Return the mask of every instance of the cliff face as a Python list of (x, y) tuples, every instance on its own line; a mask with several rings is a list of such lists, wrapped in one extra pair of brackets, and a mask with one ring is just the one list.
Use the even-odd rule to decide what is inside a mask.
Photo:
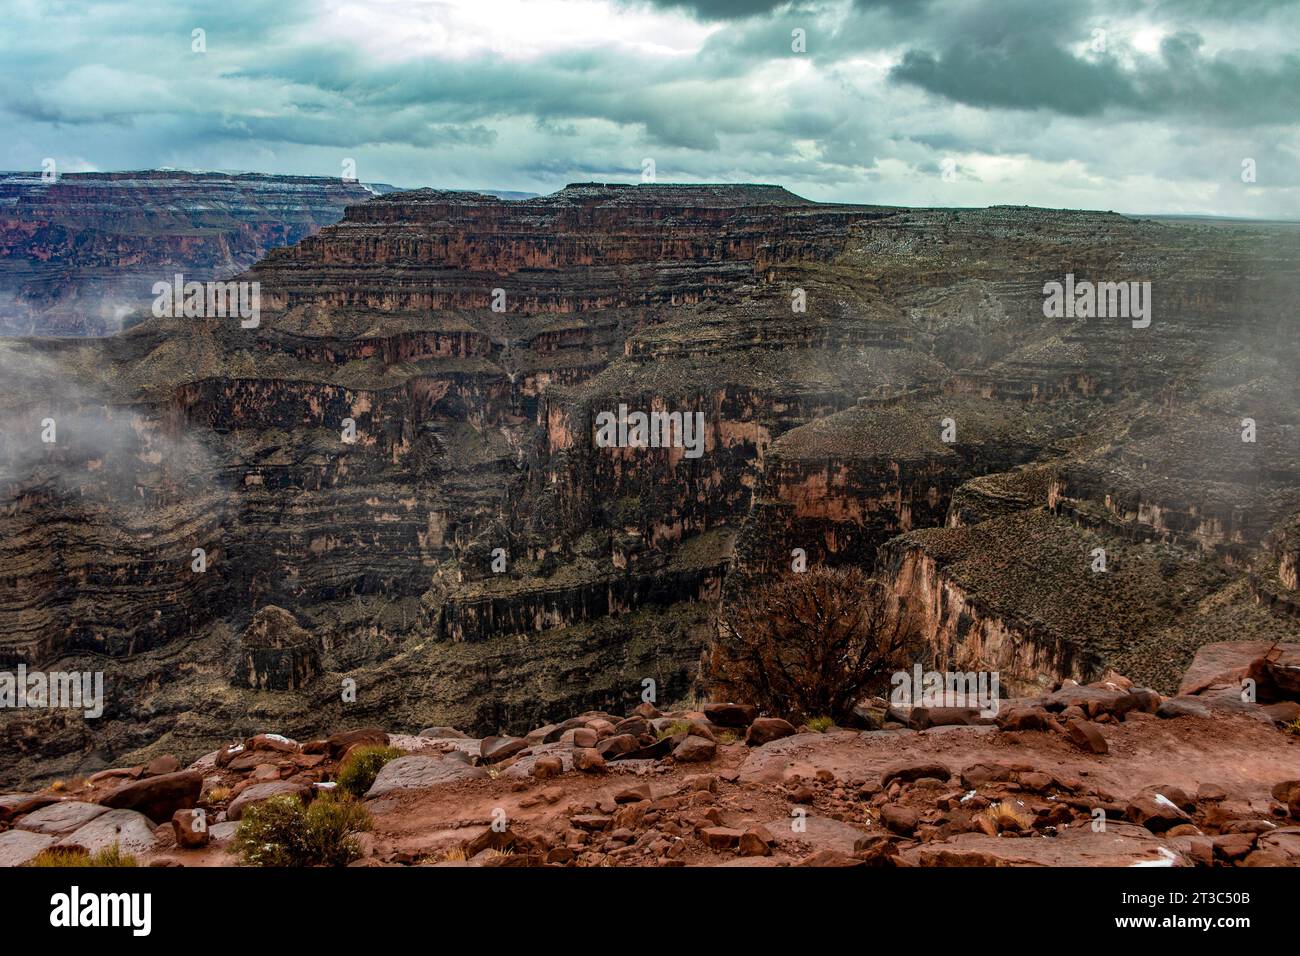
[[(794, 548), (816, 561), (873, 566), (924, 613), (933, 659), (1005, 667), (1004, 686), (1037, 685), (1127, 659), (1132, 676), (1157, 680), (1223, 626), (1269, 635), (1298, 625), (1249, 582), (1294, 578), (1292, 539), (1267, 530), (1293, 512), (1294, 468), (1274, 452), (1295, 420), (1293, 395), (1276, 385), (1295, 369), (1295, 338), (1276, 338), (1287, 300), (1259, 294), (1297, 261), (1286, 234), (1180, 229), (1104, 215), (1023, 210), (918, 211), (812, 204), (776, 187), (586, 186), (520, 202), (426, 190), (375, 197), (293, 247), (273, 251), (240, 277), (263, 284), (259, 326), (219, 319), (150, 319), (111, 339), (0, 341), (0, 367), (16, 386), (0, 397), (0, 664), (104, 670), (109, 701), (98, 722), (33, 711), (0, 715), (0, 773), (15, 778), (94, 769), (144, 746), (203, 751), (232, 733), (274, 726), (300, 737), (346, 722), (516, 731), (586, 708), (628, 709), (649, 689), (665, 703), (687, 694), (717, 618), (751, 583), (788, 570)], [(1175, 293), (1139, 344), (1129, 324), (1044, 319), (1041, 286), (1068, 259), (1075, 272), (1169, 281), (1195, 273), (1204, 297)], [(1249, 406), (1269, 430), (1256, 476), (1191, 474), (1150, 438), (1233, 423)], [(1249, 515), (1226, 515), (1228, 551), (1201, 537), (1136, 533), (1134, 515), (1211, 512), (1209, 491), (1232, 479), (1253, 494)], [(699, 444), (603, 445), (597, 422), (618, 410), (700, 417)], [(1115, 551), (1115, 590), (1077, 579), (1098, 544)], [(1237, 318), (1225, 317), (1221, 288), (1251, 289)], [(56, 441), (40, 440), (47, 418), (57, 423)]]
[(348, 204), (361, 202), (375, 194), (374, 188), (331, 178), (148, 171), (135, 173), (72, 173), (45, 184), (38, 173), (0, 175), (0, 335), (102, 335), (116, 332), (127, 317), (150, 307), (154, 282), (169, 281), (177, 271), (196, 281), (228, 277), (246, 269), (272, 249), (292, 244), (339, 219)]

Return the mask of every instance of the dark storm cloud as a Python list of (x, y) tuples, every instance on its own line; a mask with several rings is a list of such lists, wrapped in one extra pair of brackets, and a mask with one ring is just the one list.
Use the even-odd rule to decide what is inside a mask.
[(940, 54), (910, 49), (890, 74), (892, 81), (911, 84), (956, 102), (981, 108), (1043, 109), (1075, 117), (1094, 116), (1115, 110), (1157, 115), (1193, 115), (1232, 125), (1295, 123), (1300, 117), (1300, 58), (1290, 55), (1271, 65), (1256, 64), (1249, 54), (1226, 53), (1216, 57), (1202, 54), (1203, 37), (1190, 31), (1164, 38), (1158, 55), (1140, 57), (1135, 68), (1126, 68), (1114, 54), (1087, 59), (1036, 36), (1009, 36), (992, 43), (969, 41), (952, 44)]

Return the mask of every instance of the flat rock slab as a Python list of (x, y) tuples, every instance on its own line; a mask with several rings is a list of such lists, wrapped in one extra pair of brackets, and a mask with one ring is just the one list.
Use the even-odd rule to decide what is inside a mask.
[(18, 821), (15, 828), (53, 836), (63, 836), (73, 832), (97, 817), (109, 812), (109, 808), (101, 805), (76, 801), (63, 801), (46, 806), (27, 815)]
[(389, 734), (389, 746), (405, 751), (408, 755), (423, 754), (439, 754), (450, 749), (460, 751), (472, 757), (478, 757), (480, 740), (473, 738), (430, 737), (396, 734)]
[(1230, 641), (1203, 645), (1196, 652), (1191, 663), (1185, 672), (1178, 690), (1178, 696), (1195, 695), (1215, 684), (1235, 684), (1239, 691), (1239, 683), (1252, 663), (1267, 654), (1274, 646), (1273, 642), (1263, 641)]
[[(763, 824), (778, 843), (787, 840), (797, 841), (811, 847), (812, 851), (833, 850), (849, 855), (853, 854), (856, 841), (871, 832), (831, 818), (809, 814), (801, 821), (794, 817), (780, 818)], [(792, 830), (792, 822), (804, 827), (803, 833)]]
[(52, 836), (21, 830), (11, 830), (0, 834), (0, 867), (18, 867), (28, 862), (43, 850), (53, 845), (58, 838)]
[(135, 854), (147, 853), (155, 848), (154, 825), (149, 818), (133, 810), (118, 809), (104, 813), (84, 825), (58, 842), (58, 847), (80, 847), (92, 854), (116, 845), (124, 852)]
[(410, 755), (392, 760), (383, 766), (366, 796), (368, 800), (397, 791), (422, 789), (463, 780), (486, 778), (490, 775), (486, 769), (472, 766), (466, 761), (455, 756)]
[(9, 793), (0, 795), (0, 821), (6, 821), (18, 816), (29, 813), (52, 803), (60, 802), (58, 797), (47, 794)]
[(1015, 838), (991, 837), (981, 833), (962, 833), (947, 841), (927, 843), (904, 850), (899, 855), (900, 864), (914, 866), (1065, 866), (1116, 867), (1187, 866), (1187, 862), (1163, 841), (1139, 827), (1111, 821), (1103, 833), (1094, 833), (1089, 826), (1066, 829), (1056, 838)]

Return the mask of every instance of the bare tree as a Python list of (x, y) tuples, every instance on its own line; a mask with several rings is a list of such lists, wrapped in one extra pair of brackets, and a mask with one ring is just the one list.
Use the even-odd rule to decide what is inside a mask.
[(847, 722), (855, 704), (890, 672), (908, 667), (918, 636), (913, 617), (884, 584), (855, 568), (814, 568), (804, 573), (792, 574), (748, 590), (733, 612), (723, 618), (708, 664), (708, 676), (716, 696), (756, 705), (765, 713), (782, 716), (796, 723), (821, 716)]

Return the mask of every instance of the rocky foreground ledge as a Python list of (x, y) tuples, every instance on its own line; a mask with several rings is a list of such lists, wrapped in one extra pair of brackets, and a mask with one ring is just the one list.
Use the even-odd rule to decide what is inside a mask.
[[(404, 752), (382, 766), (364, 798), (375, 828), (361, 835), (358, 865), (775, 866), (1300, 866), (1300, 646), (1230, 642), (1202, 648), (1176, 697), (1165, 698), (1115, 675), (1088, 686), (1069, 682), (1041, 697), (1005, 701), (993, 720), (963, 708), (862, 709), (863, 721), (880, 729), (803, 729), (732, 702), (664, 713), (645, 703), (626, 716), (591, 711), (518, 737), (470, 738), (449, 727), (431, 727), (411, 736), (367, 727), (304, 743), (266, 732), (203, 756), (184, 770), (174, 756), (100, 773), (36, 793), (0, 795), (0, 866), (22, 866), (50, 848), (121, 849), (154, 866), (234, 866), (233, 837), (247, 808), (284, 793), (308, 801), (337, 787), (338, 770), (353, 747), (383, 745)], [(1242, 680), (1249, 681), (1270, 703), (1242, 703)]]

